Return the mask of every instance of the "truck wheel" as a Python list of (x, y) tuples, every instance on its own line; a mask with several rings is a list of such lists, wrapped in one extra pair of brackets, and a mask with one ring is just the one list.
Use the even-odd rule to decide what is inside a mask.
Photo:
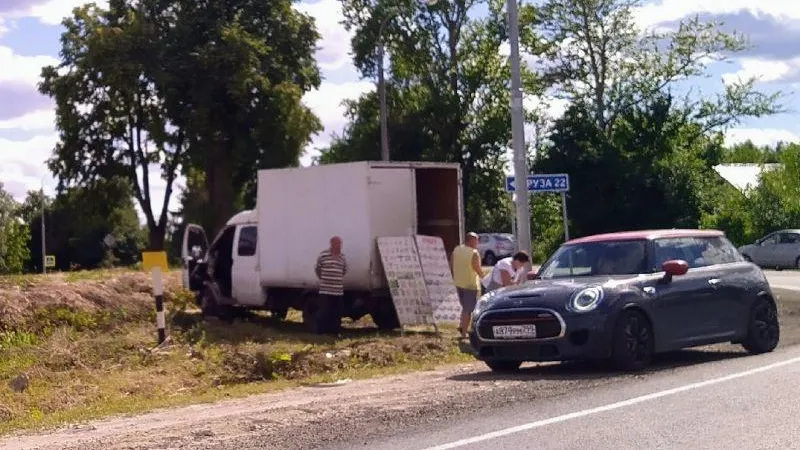
[(386, 331), (394, 330), (400, 328), (401, 325), (393, 304), (389, 301), (388, 307), (379, 307), (379, 309), (370, 313), (371, 318), (379, 330)]
[(201, 311), (202, 315), (204, 319), (208, 317), (216, 317), (218, 312), (217, 309), (217, 305), (213, 295), (212, 290), (205, 286), (198, 297), (198, 301)]
[(271, 318), (276, 319), (274, 320), (284, 321), (286, 318), (288, 314), (288, 309), (280, 309), (276, 310), (270, 310), (271, 316)]

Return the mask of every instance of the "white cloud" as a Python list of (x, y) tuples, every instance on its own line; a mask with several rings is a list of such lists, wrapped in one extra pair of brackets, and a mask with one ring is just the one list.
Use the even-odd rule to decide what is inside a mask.
[(52, 192), (55, 186), (55, 181), (45, 166), (45, 162), (48, 158), (57, 141), (57, 136), (53, 134), (38, 136), (25, 141), (16, 141), (0, 138), (0, 178), (14, 197), (19, 201), (23, 201), (27, 190), (39, 190), (43, 181), (47, 192)]
[[(20, 10), (9, 13), (8, 17), (13, 19), (24, 18), (35, 18), (47, 25), (59, 25), (65, 17), (71, 16), (74, 8), (82, 6), (90, 1), (85, 0), (47, 0)], [(107, 7), (109, 0), (92, 0), (92, 2), (103, 8)]]
[(723, 81), (728, 84), (749, 79), (753, 77), (762, 82), (773, 82), (783, 80), (800, 74), (800, 58), (796, 58), (785, 60), (769, 60), (758, 58), (742, 58), (737, 61), (741, 67), (737, 72), (722, 74)]
[(53, 57), (44, 55), (34, 56), (23, 56), (15, 53), (11, 48), (4, 46), (0, 46), (0, 73), (0, 83), (9, 82), (17, 82), (35, 86), (39, 79), (43, 66), (58, 64), (59, 60)]
[(316, 55), (318, 63), (322, 69), (339, 69), (350, 62), (350, 49), (351, 33), (347, 32), (341, 24), (343, 17), (341, 3), (337, 0), (319, 0), (315, 2), (304, 2), (296, 4), (295, 8), (299, 11), (314, 17), (318, 31), (321, 37)]
[(728, 130), (725, 135), (725, 145), (732, 145), (744, 142), (748, 140), (759, 146), (774, 145), (780, 142), (800, 142), (800, 137), (795, 133), (785, 129), (769, 128), (738, 128)]
[(52, 132), (55, 121), (55, 113), (54, 109), (46, 109), (32, 112), (12, 119), (0, 121), (0, 130), (10, 130), (39, 131), (45, 130)]
[(330, 135), (334, 132), (341, 132), (347, 121), (345, 114), (345, 109), (341, 102), (346, 99), (356, 99), (364, 93), (369, 92), (375, 89), (375, 84), (367, 81), (353, 81), (355, 82), (335, 83), (322, 82), (319, 89), (304, 94), (303, 101), (320, 119), (325, 128), (323, 132), (316, 136), (309, 147), (307, 153), (304, 157), (302, 163), (308, 164), (313, 156), (318, 154), (316, 149), (327, 146), (330, 141)]
[(655, 2), (650, 2), (640, 7), (633, 13), (638, 25), (643, 28), (650, 28), (660, 23), (675, 21), (697, 14), (731, 14), (743, 11), (751, 12), (756, 17), (766, 15), (782, 21), (800, 19), (800, 3), (792, 1), (770, 0), (755, 2), (751, 0), (662, 0)]

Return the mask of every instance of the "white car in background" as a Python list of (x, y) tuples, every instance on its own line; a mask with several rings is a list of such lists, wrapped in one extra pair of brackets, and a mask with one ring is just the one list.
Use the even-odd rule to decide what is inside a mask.
[(763, 268), (774, 268), (778, 269), (791, 268), (800, 269), (800, 229), (788, 229), (777, 231), (769, 234), (756, 241), (757, 242), (739, 248), (740, 252), (746, 260), (750, 261)]
[(480, 233), (478, 248), (484, 265), (490, 266), (494, 266), (498, 260), (514, 254), (516, 247), (514, 236), (509, 233)]

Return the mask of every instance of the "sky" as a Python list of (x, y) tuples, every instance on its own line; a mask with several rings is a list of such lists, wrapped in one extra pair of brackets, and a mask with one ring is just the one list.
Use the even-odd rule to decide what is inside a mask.
[[(56, 183), (45, 163), (58, 139), (55, 125), (53, 101), (39, 94), (36, 88), (42, 66), (58, 64), (59, 38), (62, 32), (61, 19), (86, 0), (0, 0), (0, 182), (17, 200), (22, 201), (28, 191), (44, 187), (45, 193), (52, 196)], [(692, 92), (714, 93), (733, 80), (755, 76), (760, 80), (757, 87), (766, 92), (783, 91), (785, 95), (782, 101), (788, 109), (787, 113), (755, 120), (748, 120), (726, 133), (728, 144), (750, 139), (757, 144), (770, 144), (780, 141), (800, 141), (800, 100), (793, 90), (800, 81), (800, 18), (800, 2), (783, 0), (649, 0), (635, 13), (636, 21), (644, 28), (669, 26), (684, 18), (697, 15), (702, 19), (722, 20), (727, 30), (735, 30), (749, 36), (752, 46), (731, 63), (712, 66), (708, 77), (683, 88), (691, 88)], [(342, 17), (338, 0), (315, 0), (296, 3), (296, 8), (315, 17), (322, 38), (318, 45), (317, 57), (324, 79), (319, 89), (307, 93), (303, 100), (320, 117), (325, 129), (313, 138), (302, 161), (307, 165), (319, 149), (330, 143), (331, 133), (340, 132), (345, 124), (342, 101), (375, 89), (375, 80), (362, 79), (353, 67), (349, 53), (350, 36), (340, 23)], [(164, 183), (155, 183), (152, 189), (154, 210), (159, 211), (164, 192)], [(552, 114), (559, 115), (564, 104), (553, 106)], [(175, 209), (177, 194), (170, 205)], [(177, 188), (181, 188), (183, 180), (179, 178)], [(102, 6), (105, 0), (97, 0)]]

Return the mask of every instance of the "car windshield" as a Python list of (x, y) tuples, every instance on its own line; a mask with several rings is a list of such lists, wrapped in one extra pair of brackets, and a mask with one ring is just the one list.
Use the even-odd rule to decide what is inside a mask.
[(496, 240), (504, 242), (508, 242), (513, 243), (513, 236), (509, 235), (499, 234), (495, 234), (494, 236)]
[(631, 275), (645, 273), (647, 264), (646, 257), (646, 240), (636, 240), (634, 241), (618, 241), (596, 242), (562, 245), (542, 267), (539, 273), (540, 278), (546, 279), (551, 278), (611, 275)]

